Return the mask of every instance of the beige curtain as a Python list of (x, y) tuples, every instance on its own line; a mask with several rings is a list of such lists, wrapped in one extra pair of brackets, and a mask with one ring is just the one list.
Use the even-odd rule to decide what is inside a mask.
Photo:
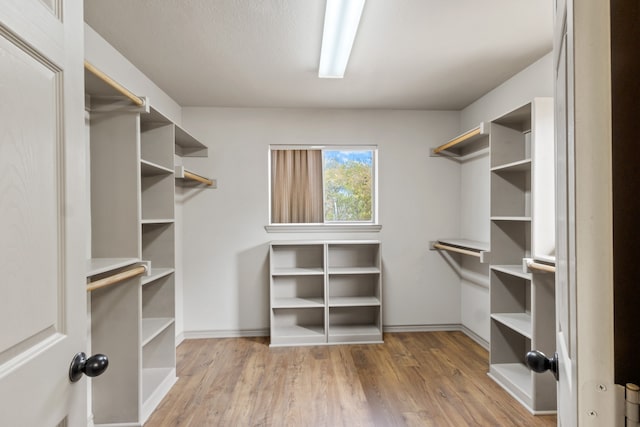
[(271, 150), (272, 214), (272, 223), (323, 223), (322, 154), (321, 150)]

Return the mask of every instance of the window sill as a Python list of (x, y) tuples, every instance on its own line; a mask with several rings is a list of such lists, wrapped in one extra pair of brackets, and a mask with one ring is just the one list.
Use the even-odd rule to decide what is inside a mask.
[(380, 232), (382, 225), (375, 224), (273, 224), (271, 225), (266, 225), (265, 230), (270, 233), (286, 232), (287, 233), (310, 232)]

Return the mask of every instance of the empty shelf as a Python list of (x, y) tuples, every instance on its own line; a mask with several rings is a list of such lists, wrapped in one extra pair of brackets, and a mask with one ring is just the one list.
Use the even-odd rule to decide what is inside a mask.
[(140, 260), (137, 258), (93, 258), (86, 261), (86, 276), (89, 277), (111, 271), (137, 263)]
[(522, 335), (528, 338), (532, 337), (531, 313), (495, 313), (491, 315), (492, 319), (499, 322)]
[(492, 265), (491, 268), (492, 270), (519, 277), (524, 279), (531, 280), (532, 277), (531, 274), (524, 271), (522, 265)]
[(292, 297), (290, 298), (274, 298), (273, 303), (273, 308), (294, 308), (317, 307), (324, 307), (324, 297), (309, 297), (305, 298), (297, 297)]
[(142, 346), (144, 346), (168, 327), (175, 322), (173, 318), (142, 318)]

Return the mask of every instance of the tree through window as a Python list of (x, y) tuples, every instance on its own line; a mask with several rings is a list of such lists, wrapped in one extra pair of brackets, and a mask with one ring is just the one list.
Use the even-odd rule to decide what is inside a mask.
[(375, 224), (376, 182), (376, 159), (377, 151), (375, 147), (367, 147), (347, 148), (339, 147), (308, 148), (303, 146), (294, 148), (281, 148), (274, 146), (271, 150), (271, 223), (276, 224), (327, 223), (356, 223)]

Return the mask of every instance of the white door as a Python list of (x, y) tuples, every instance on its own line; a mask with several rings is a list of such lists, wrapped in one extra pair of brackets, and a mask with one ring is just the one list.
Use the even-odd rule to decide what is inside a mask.
[(569, 122), (568, 111), (573, 94), (568, 67), (567, 42), (567, 17), (566, 2), (557, 1), (556, 18), (554, 24), (555, 119), (556, 133), (556, 297), (556, 350), (559, 362), (557, 399), (558, 411), (558, 425), (562, 427), (571, 427), (576, 425), (577, 408), (576, 377), (576, 344), (575, 323), (576, 317), (575, 294), (575, 241), (573, 216), (575, 211), (575, 196), (573, 191), (574, 165), (570, 162), (569, 151), (573, 150), (572, 122)]
[(82, 2), (78, 0), (1, 0), (0, 5), (0, 273), (0, 426), (78, 426), (87, 424), (87, 398), (86, 379), (71, 384), (68, 373), (70, 362), (75, 354), (86, 349), (86, 297), (84, 277), (85, 259), (85, 154), (83, 145), (83, 31)]
[(554, 31), (557, 181), (556, 207), (557, 211), (556, 236), (556, 307), (558, 370), (558, 425), (563, 427), (582, 426), (616, 426), (615, 409), (615, 391), (613, 372), (613, 289), (611, 140), (609, 3), (568, 0), (556, 0), (556, 13)]

